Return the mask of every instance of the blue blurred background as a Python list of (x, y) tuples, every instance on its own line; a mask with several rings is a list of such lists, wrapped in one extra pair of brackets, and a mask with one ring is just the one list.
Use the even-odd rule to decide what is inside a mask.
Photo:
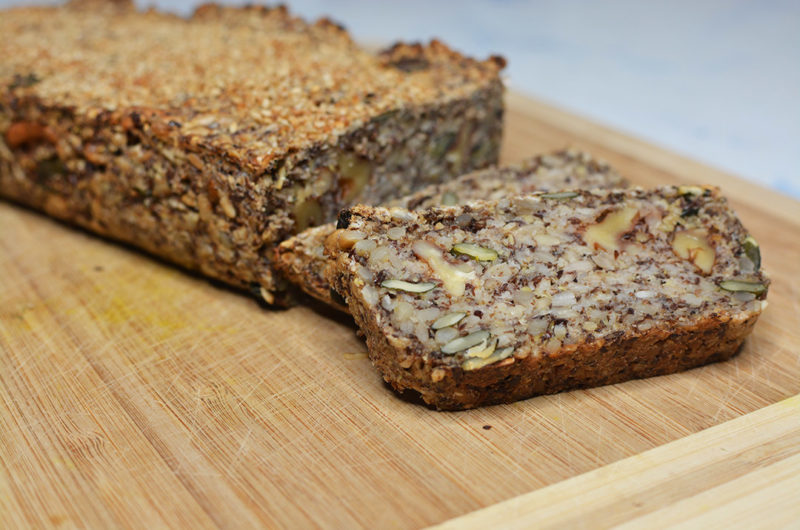
[[(770, 1), (721, 0), (653, 2), (573, 0), (569, 1), (463, 0), (459, 2), (412, 0), (393, 2), (299, 0), (288, 2), (292, 11), (310, 19), (326, 15), (344, 24), (359, 42), (378, 45), (396, 40), (427, 40), (436, 36), (459, 50), (481, 58), (497, 52), (508, 59), (507, 79), (510, 87), (673, 150), (800, 198), (800, 1)], [(200, 2), (158, 0), (140, 3), (187, 14)], [(0, 6), (27, 4), (32, 2), (0, 0)]]

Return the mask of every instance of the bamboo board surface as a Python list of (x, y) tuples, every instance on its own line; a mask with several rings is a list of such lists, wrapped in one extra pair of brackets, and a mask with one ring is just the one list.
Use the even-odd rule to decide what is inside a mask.
[(678, 526), (706, 529), (711, 528), (796, 528), (800, 519), (800, 395), (698, 433), (578, 476), (446, 522), (439, 529), (502, 528), (607, 528), (611, 527), (651, 529)]
[[(362, 354), (364, 347), (347, 318), (304, 306), (285, 311), (265, 311), (250, 299), (142, 255), (4, 202), (0, 207), (0, 527), (256, 527), (261, 526), (418, 527), (442, 522), (546, 487), (677, 440), (658, 450), (675, 456), (688, 449), (678, 443), (715, 444), (719, 438), (693, 434), (741, 417), (800, 393), (800, 203), (534, 101), (510, 93), (503, 157), (506, 162), (571, 143), (607, 160), (637, 185), (688, 182), (719, 184), (761, 246), (764, 264), (773, 279), (768, 307), (740, 355), (731, 361), (674, 375), (537, 398), (518, 403), (458, 413), (438, 413), (400, 399), (387, 388)], [(775, 414), (764, 420), (783, 436), (798, 429), (798, 417)], [(765, 428), (730, 430), (741, 440), (761, 448)], [(699, 474), (698, 493), (721, 486), (717, 474)], [(651, 502), (636, 518), (665, 508)], [(751, 462), (739, 475), (762, 468)], [(662, 488), (682, 488), (665, 480)]]

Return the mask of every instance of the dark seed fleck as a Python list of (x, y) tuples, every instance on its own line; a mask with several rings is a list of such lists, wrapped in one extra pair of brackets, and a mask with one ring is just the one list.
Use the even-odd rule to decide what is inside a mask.
[(15, 74), (12, 83), (7, 87), (11, 90), (22, 87), (25, 88), (32, 86), (40, 81), (40, 79), (35, 73), (30, 73), (25, 75)]
[(36, 171), (36, 175), (39, 180), (45, 180), (67, 173), (67, 169), (63, 162), (57, 157), (52, 157), (41, 161), (37, 164)]
[(699, 208), (695, 207), (688, 207), (682, 210), (681, 217), (684, 218), (697, 215), (699, 212)]
[(353, 213), (348, 210), (344, 210), (339, 213), (337, 224), (337, 229), (344, 229), (348, 228)]

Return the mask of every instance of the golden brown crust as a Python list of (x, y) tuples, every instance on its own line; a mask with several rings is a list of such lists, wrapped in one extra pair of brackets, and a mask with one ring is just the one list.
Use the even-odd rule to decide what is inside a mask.
[[(419, 393), (425, 402), (439, 410), (460, 410), (495, 404), (507, 403), (539, 395), (555, 393), (566, 390), (613, 384), (633, 379), (669, 374), (715, 362), (727, 360), (737, 353), (746, 336), (750, 334), (758, 318), (758, 314), (726, 320), (708, 318), (683, 327), (666, 329), (654, 328), (642, 333), (571, 345), (551, 354), (521, 359), (510, 357), (499, 363), (473, 371), (465, 371), (458, 367), (444, 367), (430, 363), (419, 357), (398, 360), (398, 352), (411, 350), (409, 341), (402, 337), (386, 336), (375, 312), (369, 312), (358, 285), (344, 280), (344, 276), (339, 276), (339, 281), (334, 280), (334, 288), (348, 300), (349, 311), (366, 337), (370, 359), (389, 384), (398, 391), (412, 390)], [(445, 371), (434, 376), (434, 370)]]
[[(394, 110), (434, 103), (438, 105), (462, 99), (498, 80), (501, 63), (494, 59), (478, 61), (464, 57), (436, 40), (427, 46), (401, 44), (376, 57), (355, 45), (342, 27), (326, 19), (310, 25), (282, 8), (201, 6), (190, 20), (154, 11), (138, 12), (111, 3), (86, 1), (60, 8), (30, 8), (5, 11), (0, 21), (0, 34), (14, 36), (0, 41), (0, 87), (12, 85), (16, 76), (36, 75), (37, 82), (19, 93), (39, 98), (45, 106), (68, 106), (80, 113), (110, 110), (138, 109), (146, 125), (162, 132), (166, 142), (186, 141), (216, 151), (253, 173), (268, 170), (277, 159), (320, 142), (333, 144), (349, 130)], [(182, 123), (180, 128), (168, 126), (170, 122)]]
[(101, 10), (124, 11), (136, 11), (135, 3), (131, 0), (69, 0), (66, 4), (67, 8), (78, 10)]

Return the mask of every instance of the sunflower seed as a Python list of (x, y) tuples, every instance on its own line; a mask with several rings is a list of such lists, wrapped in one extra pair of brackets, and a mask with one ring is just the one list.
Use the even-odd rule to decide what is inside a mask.
[(467, 313), (463, 312), (452, 312), (441, 317), (434, 321), (430, 328), (437, 330), (455, 325), (457, 323), (465, 317)]
[(437, 284), (430, 282), (409, 282), (404, 280), (394, 279), (386, 280), (381, 283), (381, 287), (413, 293), (425, 293), (435, 288)]
[(479, 344), (490, 337), (490, 333), (485, 330), (480, 330), (465, 336), (459, 337), (445, 344), (441, 349), (442, 353), (447, 354), (453, 354), (472, 347)]

